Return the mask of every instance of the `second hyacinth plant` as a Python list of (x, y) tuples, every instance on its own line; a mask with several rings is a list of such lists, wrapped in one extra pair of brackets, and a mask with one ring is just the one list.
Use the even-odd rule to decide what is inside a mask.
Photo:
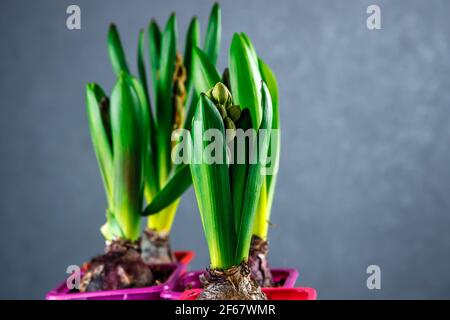
[[(200, 31), (197, 17), (192, 19), (187, 32), (184, 56), (179, 52), (176, 15), (172, 13), (163, 32), (155, 21), (150, 22), (147, 32), (141, 31), (138, 38), (137, 59), (137, 77), (132, 75), (117, 28), (113, 23), (108, 31), (108, 48), (109, 56), (117, 81), (109, 98), (101, 87), (95, 83), (88, 84), (86, 91), (87, 111), (92, 142), (101, 173), (107, 200), (106, 222), (100, 229), (106, 241), (106, 253), (95, 257), (84, 266), (85, 271), (80, 286), (80, 291), (99, 291), (148, 286), (162, 282), (151, 273), (154, 266), (176, 262), (169, 243), (169, 235), (179, 199), (148, 217), (147, 228), (142, 232), (141, 224), (144, 198), (149, 202), (165, 185), (167, 181), (177, 170), (170, 158), (173, 131), (183, 127), (191, 114), (185, 111), (188, 101), (195, 106), (198, 98), (193, 92), (192, 81), (192, 52), (200, 43)], [(204, 43), (204, 47), (212, 61), (216, 61), (220, 43), (220, 7), (216, 4), (212, 8)], [(150, 60), (151, 72), (147, 72), (145, 60)], [(152, 92), (148, 78), (152, 81)]]
[[(162, 32), (156, 20), (151, 20), (146, 33), (143, 29), (139, 34), (137, 54), (137, 68), (140, 82), (143, 88), (149, 116), (149, 142), (145, 149), (148, 154), (144, 196), (148, 203), (152, 202), (159, 191), (165, 187), (170, 178), (178, 172), (179, 167), (174, 165), (171, 160), (171, 151), (174, 144), (173, 134), (178, 129), (189, 126), (198, 97), (193, 91), (192, 58), (194, 48), (200, 46), (200, 27), (197, 17), (192, 18), (186, 33), (184, 55), (178, 45), (178, 31), (176, 15), (172, 14)], [(152, 213), (147, 219), (147, 227), (142, 234), (140, 245), (144, 261), (149, 264), (164, 264), (174, 262), (169, 236), (180, 199), (179, 196), (169, 204)], [(211, 11), (203, 45), (204, 49), (208, 54), (209, 59), (215, 63), (220, 48), (221, 28), (221, 16), (219, 4), (215, 4)], [(117, 29), (113, 24), (110, 28), (108, 39), (110, 58), (115, 74), (130, 72)], [(150, 67), (148, 72), (146, 66), (146, 58), (148, 58)]]

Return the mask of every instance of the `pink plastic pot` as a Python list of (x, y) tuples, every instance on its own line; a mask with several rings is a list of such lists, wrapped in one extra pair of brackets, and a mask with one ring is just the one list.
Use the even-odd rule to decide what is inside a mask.
[[(262, 288), (262, 290), (266, 295), (269, 301), (270, 300), (317, 300), (317, 293), (315, 289), (311, 288)], [(196, 299), (203, 289), (193, 289), (185, 291), (180, 297), (179, 300), (196, 300)]]
[(194, 251), (178, 251), (174, 253), (178, 263), (158, 266), (159, 270), (167, 271), (171, 272), (166, 281), (158, 285), (147, 287), (105, 291), (91, 292), (72, 292), (67, 287), (65, 281), (46, 295), (46, 300), (161, 300), (160, 295), (163, 290), (171, 290), (175, 285), (180, 275), (185, 272), (187, 266), (194, 256)]
[[(206, 271), (192, 271), (182, 275), (172, 289), (164, 290), (161, 294), (161, 298), (169, 300), (178, 300), (183, 293), (187, 289), (201, 289), (202, 285), (200, 280), (200, 276)], [(281, 288), (293, 288), (298, 277), (298, 273), (297, 269), (272, 269), (271, 271), (274, 282), (278, 284)]]

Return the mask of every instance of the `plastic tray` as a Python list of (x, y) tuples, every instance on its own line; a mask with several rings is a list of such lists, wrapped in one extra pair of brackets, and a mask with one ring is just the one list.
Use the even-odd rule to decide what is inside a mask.
[(177, 251), (173, 253), (177, 259), (177, 263), (158, 266), (159, 269), (172, 271), (166, 280), (166, 281), (158, 285), (149, 287), (114, 290), (91, 292), (71, 292), (71, 290), (67, 288), (66, 282), (62, 283), (46, 295), (46, 300), (160, 300), (161, 293), (165, 290), (169, 290), (175, 286), (179, 277), (185, 270), (187, 266), (194, 256), (194, 251)]

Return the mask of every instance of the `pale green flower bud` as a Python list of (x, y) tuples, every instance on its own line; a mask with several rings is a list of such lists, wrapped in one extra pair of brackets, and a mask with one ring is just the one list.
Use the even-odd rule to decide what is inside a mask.
[(236, 127), (234, 122), (228, 117), (227, 116), (224, 120), (224, 123), (226, 131), (226, 138), (227, 142), (229, 142), (234, 139), (234, 138), (236, 134)]
[(220, 114), (223, 120), (224, 119), (227, 117), (227, 112), (225, 108), (222, 104), (217, 104), (216, 106), (219, 111)]
[(240, 107), (236, 105), (232, 105), (226, 109), (227, 115), (235, 122), (239, 119), (241, 115), (241, 111)]
[(222, 105), (227, 105), (231, 100), (231, 94), (224, 84), (220, 82), (218, 82), (213, 88), (211, 94), (212, 97), (215, 102)]

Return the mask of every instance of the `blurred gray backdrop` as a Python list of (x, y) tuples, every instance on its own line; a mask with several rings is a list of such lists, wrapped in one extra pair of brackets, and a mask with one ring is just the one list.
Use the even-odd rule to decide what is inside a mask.
[[(272, 219), (270, 260), (273, 267), (297, 267), (300, 272), (299, 285), (316, 287), (320, 298), (450, 298), (450, 26), (448, 1), (361, 1), (222, 1), (223, 42), (219, 64), (220, 70), (226, 66), (228, 48), (233, 32), (244, 31), (250, 36), (260, 56), (271, 65), (278, 78), (282, 129), (282, 158)], [(81, 1), (46, 1), (1, 0), (0, 5), (0, 92), (1, 96), (0, 137), (0, 265), (3, 277), (0, 281), (0, 298), (43, 298), (45, 293), (66, 277), (67, 265), (80, 263), (103, 250), (104, 243), (98, 228), (104, 223), (105, 198), (88, 131), (84, 100), (85, 83), (97, 81), (109, 91), (115, 81), (107, 56), (106, 34), (109, 23), (114, 21), (118, 26), (131, 63), (135, 61), (137, 33), (153, 17), (163, 24), (173, 10), (177, 12), (180, 31), (180, 45), (184, 45), (184, 33), (192, 15), (198, 15), (204, 33), (212, 1), (201, 0)], [(198, 252), (191, 268), (204, 268), (209, 262), (194, 195), (191, 189), (183, 199), (173, 229), (173, 248), (192, 249)], [(381, 5), (382, 30), (371, 31), (366, 28), (366, 7), (371, 4)], [(66, 7), (73, 2), (81, 7), (81, 31), (66, 30)], [(382, 273), (381, 290), (368, 290), (366, 268), (371, 264), (379, 265)]]

